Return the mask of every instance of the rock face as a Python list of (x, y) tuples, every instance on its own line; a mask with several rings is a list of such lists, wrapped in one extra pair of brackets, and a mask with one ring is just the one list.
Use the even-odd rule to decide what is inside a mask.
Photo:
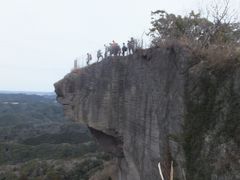
[(156, 180), (160, 179), (157, 163), (160, 162), (165, 179), (169, 179), (171, 160), (174, 165), (174, 180), (196, 179), (207, 180), (219, 180), (240, 179), (240, 139), (239, 135), (240, 105), (240, 69), (238, 65), (226, 65), (227, 68), (214, 68), (209, 63), (194, 57), (187, 48), (173, 46), (169, 48), (141, 50), (132, 55), (125, 57), (110, 57), (100, 62), (71, 73), (55, 84), (55, 90), (57, 94), (57, 100), (63, 105), (65, 114), (76, 121), (86, 124), (105, 150), (111, 153), (116, 157), (117, 171), (117, 176), (111, 179), (124, 180)]

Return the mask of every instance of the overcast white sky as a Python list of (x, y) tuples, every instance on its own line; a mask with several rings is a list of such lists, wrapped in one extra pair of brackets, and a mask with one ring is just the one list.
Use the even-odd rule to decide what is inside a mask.
[[(159, 9), (163, 9), (169, 12), (179, 14), (186, 14), (192, 9), (198, 10), (201, 7), (205, 8), (204, 0), (121, 0), (117, 1), (113, 0), (20, 0), (0, 0), (0, 90), (27, 91), (53, 91), (53, 83), (61, 79), (69, 72), (73, 65), (73, 60), (80, 55), (82, 57), (88, 52), (94, 53), (98, 48), (103, 48), (103, 44), (111, 42), (113, 40), (121, 44), (126, 41), (131, 37), (141, 37), (144, 31), (147, 32), (150, 26), (150, 12)], [(240, 9), (240, 0), (231, 0), (232, 7), (236, 9)]]

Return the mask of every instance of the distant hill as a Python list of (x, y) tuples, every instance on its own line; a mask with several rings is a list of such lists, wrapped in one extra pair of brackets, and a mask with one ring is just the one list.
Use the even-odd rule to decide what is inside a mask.
[(12, 125), (32, 123), (36, 124), (41, 123), (60, 122), (64, 122), (69, 121), (64, 118), (64, 117), (62, 109), (55, 99), (55, 95), (34, 95), (20, 94), (14, 93), (16, 94), (12, 94), (2, 93), (4, 94), (0, 94), (0, 123), (1, 127), (8, 125)]
[(20, 94), (33, 95), (48, 96), (52, 96), (56, 94), (53, 92), (44, 92), (30, 91), (6, 91), (0, 90), (0, 94)]

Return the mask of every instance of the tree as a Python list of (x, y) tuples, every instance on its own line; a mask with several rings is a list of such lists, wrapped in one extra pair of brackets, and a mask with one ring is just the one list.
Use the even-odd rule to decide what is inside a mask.
[(186, 16), (177, 16), (173, 14), (168, 14), (166, 11), (160, 10), (155, 11), (151, 13), (152, 17), (151, 23), (152, 25), (148, 34), (152, 37), (152, 41), (153, 45), (157, 45), (168, 40), (185, 40), (192, 45), (199, 45), (202, 47), (207, 47), (211, 44), (229, 44), (227, 43), (235, 44), (239, 44), (240, 38), (240, 23), (232, 21), (234, 16), (229, 14), (229, 0), (223, 0), (224, 2), (221, 7), (216, 1), (216, 6), (212, 6), (208, 12), (210, 13), (212, 18), (203, 17), (200, 13), (196, 13), (192, 11)]

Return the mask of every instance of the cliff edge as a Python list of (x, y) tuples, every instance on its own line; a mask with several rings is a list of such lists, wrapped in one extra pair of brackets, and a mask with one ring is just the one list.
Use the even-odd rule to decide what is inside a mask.
[(158, 165), (160, 161), (165, 179), (169, 179), (171, 160), (174, 165), (174, 180), (194, 179), (199, 180), (232, 180), (240, 179), (240, 129), (239, 125), (240, 115), (240, 74), (239, 59), (233, 59), (219, 63), (213, 63), (202, 57), (195, 56), (188, 48), (179, 46), (169, 46), (171, 47), (140, 50), (133, 55), (122, 57), (108, 57), (102, 61), (68, 74), (64, 78), (55, 84), (57, 99), (63, 106), (66, 115), (78, 122), (86, 124), (102, 146), (104, 150), (111, 153), (115, 158), (116, 171), (114, 175), (109, 175), (112, 179), (123, 180), (155, 180), (160, 179)]

